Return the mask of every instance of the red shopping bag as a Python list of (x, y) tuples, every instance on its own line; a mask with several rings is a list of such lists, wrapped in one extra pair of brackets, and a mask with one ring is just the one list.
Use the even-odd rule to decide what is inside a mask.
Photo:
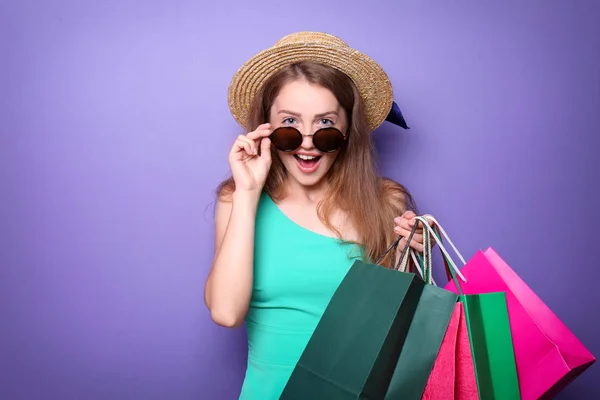
[(422, 397), (423, 400), (478, 400), (478, 390), (466, 321), (463, 302), (458, 302), (455, 307), (439, 352)]

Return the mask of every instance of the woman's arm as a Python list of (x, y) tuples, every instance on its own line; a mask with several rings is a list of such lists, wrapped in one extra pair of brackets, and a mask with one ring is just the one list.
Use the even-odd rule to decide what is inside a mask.
[(247, 313), (252, 292), (253, 282), (254, 239), (256, 211), (260, 195), (260, 191), (236, 191), (227, 199), (219, 199), (216, 209), (215, 226), (215, 255), (205, 288), (205, 302), (210, 311), (213, 321), (219, 325), (232, 328), (240, 326), (243, 322)]

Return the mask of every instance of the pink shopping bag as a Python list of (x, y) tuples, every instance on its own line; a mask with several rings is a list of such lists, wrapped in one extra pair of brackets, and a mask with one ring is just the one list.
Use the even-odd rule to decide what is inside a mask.
[[(491, 247), (484, 251), (479, 251), (460, 269), (467, 282), (461, 282), (461, 288), (465, 294), (481, 294), (493, 292), (506, 292), (507, 305), (513, 338), (514, 349), (521, 393), (524, 400), (536, 400), (542, 398), (551, 398), (595, 362), (595, 358), (567, 327)], [(458, 293), (454, 282), (450, 281), (445, 288), (451, 291)]]
[(461, 301), (456, 304), (440, 349), (422, 396), (422, 400), (479, 400), (478, 391), (473, 359), (472, 355), (464, 310), (464, 305)]

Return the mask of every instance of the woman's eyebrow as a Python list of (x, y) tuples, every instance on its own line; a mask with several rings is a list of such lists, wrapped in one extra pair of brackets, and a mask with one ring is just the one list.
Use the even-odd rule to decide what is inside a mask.
[(333, 115), (337, 116), (339, 115), (337, 111), (329, 111), (324, 113), (318, 114), (314, 117), (317, 119), (322, 118), (326, 116)]
[(281, 110), (277, 112), (279, 113), (277, 114), (281, 114), (292, 115), (292, 116), (300, 118), (301, 115), (298, 113), (293, 112), (288, 110)]

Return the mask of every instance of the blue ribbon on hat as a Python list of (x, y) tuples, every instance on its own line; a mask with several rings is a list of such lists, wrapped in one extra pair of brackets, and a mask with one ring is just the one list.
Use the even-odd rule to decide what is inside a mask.
[(405, 129), (410, 129), (407, 124), (399, 107), (396, 102), (392, 102), (392, 107), (388, 115), (385, 120), (391, 123), (399, 126)]

